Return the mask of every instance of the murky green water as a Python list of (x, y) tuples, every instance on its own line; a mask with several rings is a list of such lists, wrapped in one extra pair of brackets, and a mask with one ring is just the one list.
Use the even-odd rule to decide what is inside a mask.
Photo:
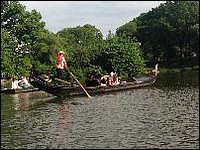
[(57, 148), (75, 148), (79, 149), (84, 148), (113, 148), (133, 149), (152, 148), (199, 149), (199, 72), (192, 72), (166, 74), (160, 75), (157, 82), (153, 86), (104, 95), (93, 96), (91, 100), (86, 97), (79, 97), (67, 99), (58, 99), (44, 92), (27, 93), (12, 95), (1, 95), (1, 148), (25, 148), (29, 149), (50, 148), (50, 149)]

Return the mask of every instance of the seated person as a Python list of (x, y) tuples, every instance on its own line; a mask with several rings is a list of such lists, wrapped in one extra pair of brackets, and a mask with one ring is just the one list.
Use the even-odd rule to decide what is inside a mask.
[(119, 79), (116, 73), (113, 75), (113, 85), (119, 85), (120, 84)]
[(22, 76), (20, 82), (19, 80), (19, 85), (24, 88), (33, 87), (31, 85), (28, 81), (26, 77)]
[(107, 78), (110, 76), (107, 75), (105, 75), (101, 77), (100, 82), (100, 86), (105, 86), (109, 83), (107, 83)]
[(110, 86), (119, 85), (120, 84), (119, 79), (119, 78), (116, 73), (111, 72), (110, 75), (106, 75), (102, 76), (100, 82), (102, 87), (103, 86), (108, 86), (106, 85)]
[(112, 86), (113, 84), (113, 78), (109, 76), (108, 78), (107, 76), (107, 85)]
[(23, 87), (19, 86), (19, 82), (14, 76), (12, 80), (12, 85), (11, 89), (23, 89), (21, 88)]
[(121, 84), (119, 83), (119, 79), (116, 73), (111, 72), (110, 75), (110, 77), (108, 81), (109, 81), (109, 85), (113, 86)]
[(100, 84), (100, 80), (97, 78), (93, 76), (91, 76), (89, 80), (88, 78), (86, 81), (86, 86), (99, 86)]

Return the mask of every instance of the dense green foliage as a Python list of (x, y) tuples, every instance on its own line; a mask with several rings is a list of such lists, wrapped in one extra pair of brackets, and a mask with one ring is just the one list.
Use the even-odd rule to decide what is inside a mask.
[[(12, 76), (14, 75), (18, 76), (21, 75), (28, 76), (30, 73), (31, 66), (33, 62), (32, 61), (31, 57), (34, 50), (31, 48), (36, 41), (40, 32), (44, 30), (45, 23), (41, 21), (42, 18), (40, 14), (34, 10), (30, 12), (26, 11), (24, 6), (22, 6), (19, 2), (15, 1), (1, 1), (1, 27), (3, 34), (1, 34), (2, 47), (1, 52), (2, 52), (1, 57), (6, 61), (2, 61), (1, 68), (2, 66), (2, 72), (5, 72)], [(9, 44), (11, 43), (15, 42), (14, 43), (16, 44)]]
[[(188, 65), (188, 61), (192, 62), (192, 60), (199, 58), (199, 1), (167, 1), (166, 3), (162, 4), (158, 7), (146, 13), (141, 14), (141, 15), (128, 23), (118, 28), (116, 32), (118, 36), (122, 36), (122, 35), (127, 37), (136, 38), (141, 44), (144, 56), (146, 61), (151, 62), (159, 62), (165, 64), (169, 66), (184, 65)], [(198, 60), (194, 62), (198, 63)]]
[[(79, 79), (83, 83), (87, 77), (92, 74), (101, 75), (110, 73), (111, 71), (115, 72), (119, 75), (126, 76), (133, 76), (144, 73), (146, 62), (153, 62), (151, 66), (158, 62), (169, 65), (180, 64), (184, 58), (190, 61), (199, 56), (199, 25), (198, 21), (199, 13), (199, 3), (195, 1), (181, 1), (175, 2), (169, 1), (150, 11), (141, 15), (117, 29), (116, 35), (109, 31), (108, 36), (104, 40), (101, 31), (94, 26), (88, 24), (81, 26), (65, 28), (56, 33), (52, 33), (45, 29), (45, 22), (43, 22), (41, 14), (35, 10), (29, 11), (17, 1), (1, 1), (1, 72), (7, 73), (11, 76), (17, 76), (22, 75), (29, 76), (31, 72), (37, 75), (44, 73), (55, 77), (56, 53), (60, 50), (64, 51), (70, 69)], [(69, 73), (65, 72), (65, 79), (70, 79)]]
[(45, 32), (43, 32), (39, 33), (39, 35), (36, 41), (33, 45), (32, 47), (33, 53), (32, 51), (33, 66), (34, 74), (40, 74), (45, 73), (50, 75), (55, 74), (55, 66), (54, 66), (56, 62), (56, 53), (60, 50), (67, 51), (64, 49), (64, 45), (61, 38), (54, 34), (47, 31)]
[(105, 70), (107, 70), (107, 72), (112, 72), (110, 71), (116, 72), (121, 75), (125, 75), (132, 76), (143, 73), (144, 71), (145, 64), (142, 56), (140, 47), (139, 47), (138, 43), (132, 41), (128, 39), (125, 39), (117, 37), (111, 37), (113, 38), (109, 38), (106, 42), (103, 50), (101, 54), (102, 55), (98, 55), (94, 62), (95, 64), (95, 62)]
[(68, 50), (69, 60), (71, 67), (76, 68), (78, 67), (83, 68), (88, 67), (90, 64), (90, 58), (92, 58), (99, 53), (99, 42), (100, 44), (103, 40), (102, 38), (103, 36), (101, 32), (93, 26), (87, 24), (82, 27), (78, 26), (74, 28), (66, 28), (58, 32), (57, 35), (59, 35), (65, 42), (66, 43), (65, 48)]
[(13, 62), (14, 58), (14, 54), (13, 51), (15, 48), (17, 44), (16, 45), (15, 39), (11, 36), (9, 34), (5, 29), (1, 28), (1, 70), (6, 73), (7, 73), (11, 76), (14, 75), (15, 66), (14, 66), (15, 64), (10, 62)]

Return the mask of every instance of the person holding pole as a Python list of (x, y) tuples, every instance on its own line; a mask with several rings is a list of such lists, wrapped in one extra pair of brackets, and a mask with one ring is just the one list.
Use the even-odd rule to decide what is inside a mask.
[(57, 54), (56, 65), (55, 64), (57, 74), (57, 78), (62, 79), (64, 69), (66, 68), (67, 70), (67, 64), (66, 60), (64, 56), (65, 53), (63, 51), (59, 51)]
[(63, 51), (59, 51), (57, 54), (57, 58), (55, 68), (56, 66), (57, 78), (61, 79), (62, 77), (62, 75), (65, 68), (76, 81), (86, 94), (90, 99), (91, 97), (89, 94), (81, 84), (72, 73), (69, 69), (66, 62), (64, 55), (65, 53)]

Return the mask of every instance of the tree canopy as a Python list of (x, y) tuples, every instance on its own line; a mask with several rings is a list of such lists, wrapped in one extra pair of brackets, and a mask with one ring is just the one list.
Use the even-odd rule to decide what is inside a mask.
[[(43, 74), (55, 75), (56, 54), (59, 50), (63, 50), (66, 54), (67, 63), (70, 68), (83, 82), (88, 75), (94, 74), (98, 74), (102, 75), (114, 71), (121, 75), (134, 76), (143, 73), (147, 64), (155, 65), (155, 63), (159, 62), (169, 66), (180, 64), (186, 65), (182, 60), (190, 60), (184, 62), (190, 62), (199, 56), (199, 1), (168, 1), (146, 13), (144, 13), (118, 28), (115, 34), (108, 32), (108, 36), (104, 40), (101, 31), (94, 26), (89, 24), (73, 27), (67, 27), (62, 29), (55, 34), (45, 29), (45, 24), (40, 13), (35, 10), (27, 11), (25, 6), (16, 1), (1, 1), (1, 70), (11, 76), (17, 76), (22, 75), (29, 76), (31, 72), (38, 75)], [(64, 77), (68, 78), (67, 73)]]
[(153, 62), (158, 62), (165, 63), (169, 65), (173, 65), (177, 64), (182, 65), (183, 63), (183, 59), (191, 58), (193, 57), (197, 58), (199, 55), (199, 1), (168, 1), (160, 5), (159, 7), (155, 8), (148, 12), (142, 14), (138, 17), (133, 19), (133, 20), (118, 28), (116, 32), (118, 36), (124, 35), (127, 37), (135, 38), (141, 43), (144, 56), (146, 61)]

